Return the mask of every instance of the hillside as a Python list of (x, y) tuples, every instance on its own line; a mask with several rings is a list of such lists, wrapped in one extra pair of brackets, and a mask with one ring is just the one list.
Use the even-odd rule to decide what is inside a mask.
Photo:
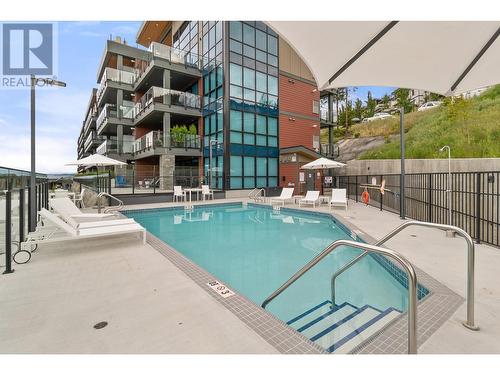
[[(480, 96), (467, 100), (457, 99), (452, 103), (448, 98), (441, 107), (421, 112), (413, 112), (405, 115), (406, 147), (406, 158), (439, 158), (444, 156), (438, 150), (444, 145), (450, 145), (452, 152), (452, 157), (459, 158), (490, 157), (500, 157), (500, 85), (492, 88)], [(362, 154), (359, 159), (400, 159), (400, 146), (399, 137), (389, 137), (399, 133), (399, 116), (391, 119), (353, 125), (349, 131), (357, 137), (365, 137), (382, 136), (386, 138), (386, 143)]]

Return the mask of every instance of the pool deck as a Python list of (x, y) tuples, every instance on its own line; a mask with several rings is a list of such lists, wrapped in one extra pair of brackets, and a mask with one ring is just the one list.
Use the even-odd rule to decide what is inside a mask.
[[(144, 245), (133, 237), (124, 236), (119, 238), (41, 246), (27, 265), (14, 265), (15, 273), (0, 276), (0, 353), (279, 353), (277, 349), (150, 245)], [(465, 303), (419, 347), (419, 353), (500, 353), (500, 285), (498, 277), (500, 266), (500, 249), (481, 244), (476, 246), (476, 323), (482, 329), (477, 332), (466, 330), (461, 324), (465, 317)], [(466, 258), (465, 242), (460, 238), (446, 238), (442, 231), (412, 227), (388, 242), (387, 246), (403, 254), (415, 265), (459, 295), (465, 298), (466, 276), (465, 270)], [(320, 207), (313, 210), (332, 213), (343, 221), (352, 224), (377, 240), (402, 222), (398, 215), (350, 202), (348, 210)], [(179, 202), (126, 207), (128, 209), (179, 206)], [(92, 327), (101, 321), (107, 321), (109, 325), (99, 331)], [(223, 199), (213, 203), (241, 202), (246, 199)]]

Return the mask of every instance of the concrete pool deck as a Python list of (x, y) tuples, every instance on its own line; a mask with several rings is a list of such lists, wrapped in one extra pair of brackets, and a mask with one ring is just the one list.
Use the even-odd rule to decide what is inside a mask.
[[(123, 237), (119, 239), (89, 241), (65, 245), (41, 247), (27, 265), (15, 265), (16, 273), (0, 276), (0, 298), (2, 309), (0, 320), (0, 353), (279, 353), (276, 349), (158, 252), (149, 245), (144, 245), (132, 238)], [(498, 282), (498, 270), (500, 266), (500, 250), (486, 245), (476, 245), (476, 323), (482, 329), (477, 333), (462, 328), (461, 322), (465, 317), (465, 303), (419, 347), (419, 353), (500, 353), (500, 286)], [(408, 229), (386, 244), (405, 256), (414, 264), (461, 296), (465, 296), (465, 275), (466, 254), (464, 241), (459, 238), (446, 238), (443, 232), (416, 227)], [(333, 213), (342, 220), (350, 222), (377, 240), (402, 222), (397, 215), (350, 201), (348, 210), (321, 207), (313, 210)], [(128, 209), (178, 206), (179, 202), (125, 207)], [(107, 321), (109, 326), (96, 331), (92, 326), (101, 321)], [(245, 199), (224, 199), (213, 203), (241, 202)]]

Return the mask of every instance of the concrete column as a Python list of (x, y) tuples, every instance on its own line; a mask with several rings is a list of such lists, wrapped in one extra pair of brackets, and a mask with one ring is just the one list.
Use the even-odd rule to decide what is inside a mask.
[(174, 182), (175, 160), (175, 155), (170, 155), (160, 155), (159, 161), (159, 165), (160, 185), (160, 190), (173, 190)]
[(163, 141), (164, 147), (169, 147), (170, 145), (170, 141), (171, 117), (170, 113), (164, 113), (163, 116)]
[(118, 70), (122, 70), (123, 68), (123, 56), (121, 55), (117, 55), (117, 68)]
[[(171, 87), (171, 77), (170, 70), (166, 69), (164, 69), (163, 74), (163, 88), (168, 89), (172, 88)], [(171, 104), (170, 95), (165, 95), (163, 98), (164, 105), (165, 104)]]
[(117, 139), (117, 146), (118, 154), (122, 154), (123, 152), (123, 125), (117, 125), (117, 133), (116, 131)]

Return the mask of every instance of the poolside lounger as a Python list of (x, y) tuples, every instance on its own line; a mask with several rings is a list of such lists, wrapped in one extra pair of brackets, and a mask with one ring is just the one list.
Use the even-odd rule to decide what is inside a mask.
[(287, 201), (291, 200), (293, 196), (294, 188), (283, 188), (279, 197), (274, 197), (270, 198), (270, 203), (272, 206), (273, 202), (278, 202), (282, 204), (282, 206), (284, 206), (286, 201)]
[(320, 192), (318, 191), (307, 191), (306, 195), (303, 199), (299, 200), (299, 207), (303, 204), (312, 204), (314, 208), (317, 202), (319, 205), (319, 198)]
[(346, 189), (332, 189), (332, 195), (331, 200), (329, 203), (331, 209), (334, 206), (344, 206), (346, 211), (347, 211), (347, 203), (348, 205)]
[[(33, 232), (28, 235), (27, 240), (23, 243), (24, 247), (34, 245), (67, 241), (90, 239), (136, 233), (141, 234), (143, 243), (146, 243), (146, 231), (143, 227), (136, 223), (127, 219), (120, 224), (115, 221), (103, 221), (99, 222), (99, 226), (91, 226), (90, 223), (82, 223), (76, 228), (63, 221), (60, 217), (43, 208), (39, 213), (47, 229)], [(51, 227), (54, 229), (49, 229)]]
[(58, 214), (67, 222), (70, 218), (78, 223), (90, 221), (96, 221), (106, 219), (110, 219), (118, 217), (114, 214), (108, 213), (104, 214), (98, 213), (82, 213), (78, 207), (68, 198), (64, 197), (65, 198), (55, 198), (50, 200), (49, 203), (50, 207)]

